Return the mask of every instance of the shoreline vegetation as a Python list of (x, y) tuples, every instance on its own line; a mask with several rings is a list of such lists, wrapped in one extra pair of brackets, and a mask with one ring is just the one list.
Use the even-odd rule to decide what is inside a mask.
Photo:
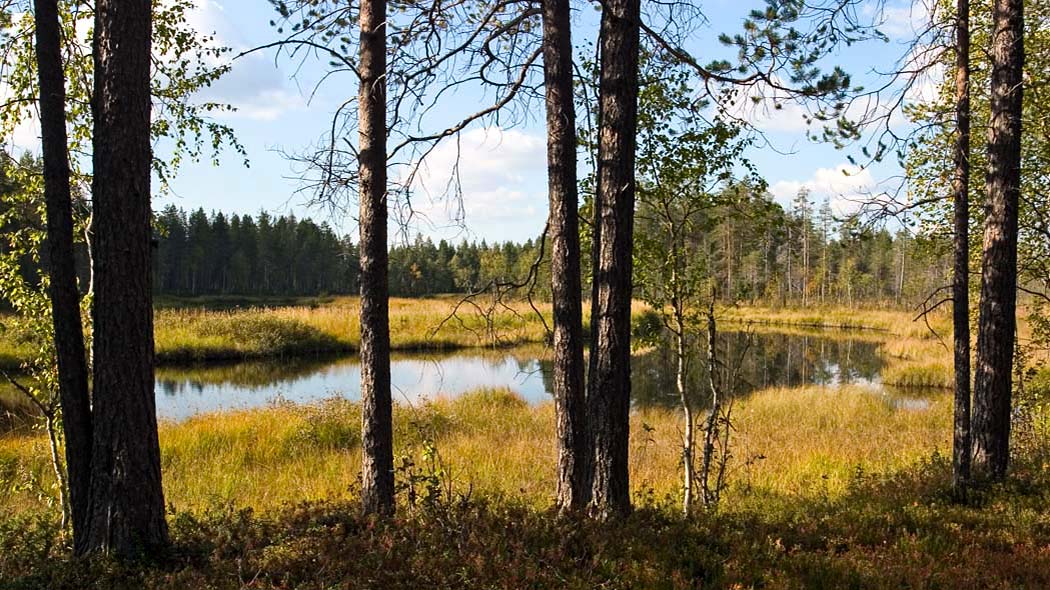
[[(1050, 459), (1042, 419), (1032, 433), (1018, 432), (1018, 443), (1032, 446), (1019, 456), (1007, 484), (977, 492), (968, 505), (950, 501), (951, 392), (938, 390), (911, 399), (892, 396), (875, 386), (770, 387), (738, 400), (733, 416), (734, 437), (726, 492), (718, 509), (679, 515), (681, 418), (675, 409), (637, 408), (631, 415), (630, 463), (634, 514), (606, 523), (550, 511), (555, 472), (553, 402), (531, 405), (507, 388), (483, 389), (453, 399), (441, 398), (394, 406), (394, 430), (398, 517), (385, 522), (359, 514), (361, 405), (340, 398), (302, 405), (277, 402), (262, 408), (204, 415), (159, 425), (162, 466), (174, 545), (170, 554), (128, 564), (97, 557), (87, 563), (62, 560), (68, 540), (58, 529), (46, 438), (21, 429), (0, 438), (0, 588), (79, 588), (88, 583), (107, 588), (573, 588), (933, 588), (1044, 587), (1050, 584)], [(924, 382), (941, 380), (951, 361), (935, 336), (904, 312), (827, 310), (830, 320), (866, 330), (818, 333), (877, 341), (890, 369)], [(201, 333), (201, 325), (246, 321), (253, 331), (298, 321), (323, 334), (353, 326), (352, 301), (335, 299), (315, 306), (269, 307), (261, 318), (241, 317), (249, 311), (171, 310), (158, 312), (158, 340), (192, 342), (185, 349), (206, 350), (227, 332)], [(813, 333), (813, 311), (737, 308), (721, 311), (723, 325), (746, 329)], [(395, 300), (390, 316), (411, 321), (438, 318), (448, 301)], [(518, 324), (507, 323), (522, 339), (543, 334), (539, 322)], [(402, 346), (419, 341), (420, 326), (405, 334), (394, 320), (392, 334)], [(273, 329), (266, 343), (301, 334)], [(469, 331), (440, 340), (451, 347)], [(947, 317), (932, 318), (939, 331), (947, 326)]]
[[(359, 303), (356, 297), (276, 298), (227, 297), (179, 298), (159, 297), (154, 321), (157, 362), (162, 365), (356, 353), (359, 337)], [(850, 330), (850, 337), (877, 341), (889, 365), (883, 373), (884, 384), (906, 387), (952, 387), (951, 355), (942, 343), (951, 337), (949, 318), (946, 314), (933, 314), (929, 326), (904, 310), (850, 309), (839, 307), (782, 308), (740, 305), (723, 307), (718, 312), (720, 324), (728, 328), (767, 331), (822, 330), (831, 335), (838, 330)], [(505, 348), (546, 342), (546, 328), (526, 301), (513, 302), (486, 317), (468, 304), (452, 315), (459, 296), (441, 296), (428, 298), (392, 298), (390, 303), (391, 349), (396, 352), (450, 351), (473, 348)], [(0, 367), (16, 369), (26, 350), (15, 337), (0, 343)], [(550, 303), (537, 304), (548, 326), (551, 322)], [(637, 318), (647, 307), (636, 302), (633, 313)], [(586, 334), (588, 313), (584, 313)]]

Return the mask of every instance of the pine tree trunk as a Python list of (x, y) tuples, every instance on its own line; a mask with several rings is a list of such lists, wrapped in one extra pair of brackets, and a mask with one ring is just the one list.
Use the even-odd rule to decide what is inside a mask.
[(556, 501), (559, 509), (575, 511), (584, 509), (589, 499), (588, 455), (591, 449), (587, 438), (582, 325), (582, 297), (576, 165), (576, 136), (573, 89), (570, 8), (568, 0), (544, 0), (544, 63), (546, 98), (549, 213), (552, 248), (551, 261), (554, 337), (554, 367), (553, 382), (557, 421), (558, 477)]
[(392, 514), (394, 510), (394, 493), (388, 301), (389, 297), (388, 278), (386, 140), (386, 41), (385, 34), (386, 0), (364, 0), (360, 9), (360, 49), (359, 136), (361, 327), (362, 413), (362, 506), (366, 513)]
[(87, 366), (75, 262), (69, 161), (67, 147), (64, 76), (61, 52), (60, 24), (57, 0), (35, 0), (36, 48), (40, 94), (39, 109), (44, 167), (44, 185), (50, 270), (49, 296), (51, 301), (64, 435), (66, 443), (65, 454), (68, 474), (70, 507), (75, 547), (83, 547), (86, 541), (90, 487), (92, 432)]
[(595, 321), (592, 330), (594, 362), (588, 393), (594, 453), (591, 511), (597, 516), (606, 518), (627, 513), (630, 508), (628, 466), (628, 452), (631, 362), (630, 351), (633, 221), (634, 215), (640, 8), (639, 0), (610, 0), (604, 4), (601, 19), (599, 169), (596, 198), (599, 237), (595, 297), (593, 304)]
[(94, 311), (93, 439), (90, 522), (85, 550), (127, 556), (155, 550), (168, 544), (154, 393), (154, 357), (151, 273), (151, 217), (150, 204), (151, 156), (150, 125), (151, 3), (147, 0), (97, 0), (94, 33), (93, 169), (94, 261)]
[(969, 36), (969, 0), (957, 0), (956, 27), (956, 116), (957, 126), (954, 158), (955, 168), (953, 191), (954, 211), (953, 310), (955, 384), (954, 389), (953, 472), (953, 486), (957, 495), (963, 494), (970, 476), (971, 443), (970, 338), (969, 313), (969, 211), (968, 192), (970, 172), (970, 159)]
[(1023, 79), (1023, 0), (996, 0), (993, 9), (993, 33), (989, 139), (988, 148), (987, 197), (982, 259), (982, 280), (975, 368), (973, 422), (974, 468), (982, 478), (1005, 479), (1008, 465), (1013, 355), (1016, 321), (1017, 250)]

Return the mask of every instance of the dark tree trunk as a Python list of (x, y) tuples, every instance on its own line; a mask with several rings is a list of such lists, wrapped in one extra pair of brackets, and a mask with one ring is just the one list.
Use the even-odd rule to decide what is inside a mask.
[(601, 18), (600, 87), (599, 170), (596, 193), (598, 252), (593, 309), (592, 340), (592, 372), (589, 384), (588, 403), (594, 453), (591, 511), (602, 518), (626, 513), (630, 510), (628, 464), (630, 385), (630, 326), (631, 314), (633, 221), (634, 215), (640, 8), (639, 0), (610, 0), (604, 4)]
[(93, 177), (94, 250), (94, 331), (93, 440), (90, 525), (86, 550), (111, 553), (123, 556), (152, 551), (168, 543), (154, 395), (154, 355), (151, 277), (151, 220), (150, 201), (151, 155), (150, 126), (151, 3), (147, 0), (97, 0), (94, 28)]
[(92, 434), (88, 376), (75, 261), (69, 161), (67, 147), (64, 76), (61, 52), (61, 35), (57, 0), (35, 0), (36, 49), (40, 92), (39, 105), (44, 166), (44, 193), (46, 209), (50, 270), (49, 294), (51, 303), (66, 451), (71, 516), (75, 546), (81, 548), (85, 545), (88, 520)]
[(582, 297), (576, 165), (576, 136), (573, 89), (571, 32), (568, 0), (545, 0), (544, 5), (544, 63), (546, 98), (549, 212), (552, 253), (551, 263), (554, 336), (554, 392), (557, 420), (558, 476), (556, 503), (561, 510), (579, 511), (586, 507), (589, 496), (589, 476), (587, 470), (589, 447), (587, 443), (582, 326)]
[(988, 146), (987, 196), (982, 261), (982, 281), (975, 369), (973, 426), (974, 468), (980, 477), (1001, 480), (1005, 478), (1008, 466), (1013, 354), (1016, 323), (1018, 208), (1020, 189), (1020, 152), (1024, 50), (1023, 45), (1023, 0), (996, 0), (993, 9), (993, 34), (989, 139)]
[(963, 495), (970, 476), (971, 443), (970, 420), (971, 406), (970, 373), (969, 280), (969, 207), (968, 192), (970, 176), (970, 159), (969, 36), (969, 0), (957, 0), (956, 17), (956, 118), (957, 126), (954, 158), (955, 168), (953, 191), (954, 215), (953, 315), (955, 390), (953, 446), (953, 486), (957, 495)]
[(394, 509), (394, 494), (388, 302), (387, 189), (386, 158), (386, 43), (385, 34), (386, 0), (363, 0), (360, 11), (360, 32), (359, 151), (360, 214), (361, 348), (363, 419), (362, 442), (362, 502), (365, 513), (391, 514)]

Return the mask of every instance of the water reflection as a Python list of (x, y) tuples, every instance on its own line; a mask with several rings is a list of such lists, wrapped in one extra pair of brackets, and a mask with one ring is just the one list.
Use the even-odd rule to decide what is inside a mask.
[[(300, 403), (335, 397), (359, 400), (361, 383), (360, 366), (356, 356), (334, 358), (290, 359), (157, 369), (157, 407), (160, 418), (181, 419), (203, 412), (259, 406), (277, 398)], [(450, 397), (483, 387), (510, 387), (531, 403), (537, 403), (550, 399), (542, 362), (536, 354), (507, 353), (485, 354), (473, 352), (443, 355), (394, 355), (391, 364), (391, 381), (395, 401), (414, 403), (424, 398)]]
[[(157, 370), (157, 405), (160, 418), (179, 420), (199, 413), (264, 405), (277, 398), (298, 402), (307, 402), (335, 396), (358, 400), (360, 393), (360, 369), (356, 356), (285, 359), (163, 368)], [(727, 331), (720, 336), (719, 346), (721, 357), (740, 367), (734, 389), (740, 395), (771, 386), (855, 383), (877, 385), (883, 364), (877, 353), (877, 342), (844, 334), (794, 334), (772, 333), (753, 335)], [(539, 346), (505, 351), (462, 351), (450, 354), (394, 355), (391, 374), (395, 400), (409, 402), (441, 396), (453, 396), (482, 387), (510, 387), (532, 404), (550, 400), (552, 366), (548, 352)], [(632, 384), (635, 405), (676, 405), (672, 353), (664, 347), (640, 352), (634, 360)], [(694, 391), (706, 391), (705, 363), (700, 353), (701, 347), (694, 343), (691, 348), (689, 380)], [(924, 404), (921, 398), (902, 402), (902, 410)], [(698, 394), (696, 402), (702, 405), (704, 396)]]
[[(756, 390), (777, 386), (861, 384), (874, 385), (879, 383), (883, 362), (877, 353), (878, 342), (851, 337), (848, 333), (841, 336), (777, 333), (748, 334), (741, 332), (724, 332), (719, 338), (718, 355), (734, 379), (726, 388), (741, 396)], [(669, 347), (661, 347), (636, 357), (633, 367), (632, 389), (636, 404), (673, 405), (679, 402), (675, 390), (674, 355)], [(706, 358), (699, 343), (690, 343), (687, 380), (689, 391), (706, 392), (708, 383)], [(698, 395), (694, 402), (702, 405), (707, 395)]]

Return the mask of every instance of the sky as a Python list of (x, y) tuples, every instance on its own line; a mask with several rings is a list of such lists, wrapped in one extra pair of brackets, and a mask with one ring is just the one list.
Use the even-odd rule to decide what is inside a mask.
[[(339, 232), (357, 233), (354, 217), (307, 206), (297, 165), (285, 155), (309, 149), (321, 137), (337, 105), (356, 96), (356, 81), (347, 77), (327, 82), (313, 94), (321, 66), (302, 67), (271, 52), (256, 52), (234, 61), (231, 72), (209, 89), (203, 97), (232, 104), (238, 110), (220, 117), (233, 128), (247, 152), (249, 167), (238, 154), (227, 150), (216, 167), (208, 160), (183, 165), (168, 194), (157, 194), (153, 207), (158, 210), (171, 203), (187, 209), (220, 210), (229, 213), (292, 213), (330, 222)], [(443, 143), (426, 161), (413, 204), (418, 213), (409, 230), (437, 238), (522, 241), (537, 236), (543, 229), (547, 210), (545, 144), (542, 112), (535, 112), (524, 125), (506, 129), (494, 126), (468, 128), (456, 143)], [(849, 210), (853, 199), (901, 173), (892, 162), (861, 171), (850, 165), (847, 156), (858, 153), (808, 141), (801, 108), (789, 104), (777, 111), (761, 107), (743, 113), (766, 137), (748, 153), (776, 199), (786, 206), (800, 189), (807, 188), (817, 203), (827, 198), (839, 213)], [(270, 22), (276, 13), (268, 0), (199, 0), (188, 20), (198, 31), (212, 33), (235, 53), (274, 41), (278, 37)], [(858, 81), (872, 88), (879, 81), (876, 72), (890, 70), (926, 17), (924, 12), (898, 0), (889, 0), (881, 30), (891, 38), (889, 42), (871, 42), (838, 51), (829, 62), (842, 66)], [(747, 11), (756, 6), (729, 0), (711, 0), (702, 6), (708, 22), (687, 48), (697, 56), (727, 55), (717, 40), (718, 33), (738, 31)], [(458, 148), (460, 152), (463, 209), (441, 197)], [(574, 15), (575, 41), (592, 39), (597, 18), (586, 7)], [(37, 130), (30, 124), (17, 131), (11, 143), (31, 150), (38, 145)], [(469, 88), (453, 97), (458, 106), (480, 104), (485, 98)], [(880, 4), (873, 3), (861, 11), (870, 11)]]

